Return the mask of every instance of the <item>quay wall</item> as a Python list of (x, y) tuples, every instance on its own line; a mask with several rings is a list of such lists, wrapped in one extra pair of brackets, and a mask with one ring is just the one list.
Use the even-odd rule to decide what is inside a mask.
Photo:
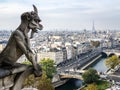
[[(87, 69), (92, 66), (93, 64), (97, 63), (98, 60), (99, 60), (99, 58), (101, 58), (102, 57), (102, 54), (100, 53), (90, 58), (88, 56), (89, 60), (86, 61), (86, 62), (85, 62), (79, 66), (79, 69), (83, 70)], [(87, 67), (84, 66), (88, 65)], [(89, 65), (88, 65), (89, 64)]]
[(94, 57), (88, 62), (86, 62), (86, 66), (85, 64), (81, 69), (81, 70), (85, 70), (89, 68), (99, 61), (99, 59), (103, 56), (100, 54)]

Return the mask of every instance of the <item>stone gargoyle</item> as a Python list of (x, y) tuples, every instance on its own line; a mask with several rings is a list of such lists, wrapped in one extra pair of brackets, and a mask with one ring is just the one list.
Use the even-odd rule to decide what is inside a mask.
[[(28, 35), (31, 29), (31, 38), (32, 38), (34, 33), (36, 33), (38, 29), (41, 30), (43, 29), (43, 27), (40, 23), (41, 21), (38, 15), (38, 11), (35, 5), (33, 5), (34, 11), (28, 12), (23, 13), (21, 16), (21, 23), (16, 30), (12, 33), (8, 42), (8, 43), (4, 49), (0, 54), (0, 78), (6, 76), (4, 75), (8, 75), (12, 73), (13, 74), (18, 72), (23, 71), (26, 69), (30, 73), (28, 70), (28, 69), (32, 68), (30, 66), (29, 68), (23, 65), (16, 63), (17, 60), (24, 54), (31, 63), (32, 63), (33, 67), (33, 71), (36, 76), (41, 76), (42, 74), (42, 70), (40, 66), (38, 65), (36, 59), (35, 61), (35, 56), (30, 47), (30, 39)], [(17, 87), (17, 90), (19, 90), (19, 88), (22, 88), (18, 85), (13, 89), (9, 89), (11, 90), (15, 90)], [(23, 74), (23, 76), (25, 75), (29, 75), (27, 74)], [(18, 79), (20, 80), (24, 79), (22, 78)], [(18, 80), (17, 83), (18, 81), (20, 85), (20, 83)], [(15, 81), (14, 79), (13, 81)]]

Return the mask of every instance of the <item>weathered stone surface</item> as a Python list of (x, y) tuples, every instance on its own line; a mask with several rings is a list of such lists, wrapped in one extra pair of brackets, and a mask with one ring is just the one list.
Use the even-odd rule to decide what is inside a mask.
[(39, 90), (35, 88), (23, 88), (25, 89), (21, 89), (24, 90)]
[[(11, 69), (13, 70), (10, 70), (12, 75), (13, 74), (14, 74), (25, 71), (28, 67), (30, 67), (30, 65), (28, 66), (29, 65), (21, 64), (17, 63), (17, 67)], [(31, 67), (32, 67), (32, 66), (31, 65)]]
[[(16, 63), (18, 65), (16, 67), (10, 68), (4, 68), (0, 67), (0, 78), (3, 78), (10, 75), (19, 73), (25, 71), (29, 66), (28, 65)], [(31, 67), (32, 67), (32, 66), (31, 65)]]
[(5, 77), (1, 79), (0, 80), (0, 90), (10, 90), (10, 86), (11, 88), (14, 84), (14, 79), (15, 75), (10, 75)]
[(2, 89), (3, 85), (3, 83), (1, 82), (3, 82), (1, 78), (0, 80), (0, 90)]
[(3, 79), (3, 84), (5, 89), (12, 87), (14, 84), (14, 79), (15, 75), (10, 75), (6, 77)]
[[(41, 76), (42, 74), (42, 70), (40, 66), (37, 63), (35, 59), (35, 56), (30, 47), (30, 40), (28, 36), (29, 31), (32, 30), (31, 33), (31, 38), (32, 38), (34, 33), (37, 32), (37, 29), (42, 30), (43, 26), (38, 22), (42, 22), (41, 21), (38, 15), (38, 11), (36, 7), (33, 4), (34, 11), (28, 12), (26, 12), (21, 15), (21, 23), (17, 29), (12, 33), (8, 42), (8, 43), (4, 49), (0, 54), (0, 90), (21, 90), (22, 86), (23, 83), (26, 77), (33, 73), (37, 76)], [(27, 58), (32, 64), (32, 66), (29, 66), (21, 64), (16, 63), (16, 62), (24, 53)]]
[(10, 75), (11, 72), (9, 72), (11, 71), (3, 68), (0, 68), (0, 78), (2, 78), (6, 76)]
[[(21, 90), (22, 86), (22, 85), (24, 81), (29, 75), (33, 73), (34, 69), (33, 67), (29, 65), (24, 65), (22, 64), (18, 66), (19, 67), (9, 69), (8, 71), (12, 72), (8, 75), (7, 75), (0, 79), (0, 90)], [(2, 72), (4, 70), (3, 68)]]
[(28, 67), (25, 71), (21, 73), (16, 75), (16, 77), (14, 85), (11, 90), (21, 90), (22, 86), (22, 85), (24, 81), (29, 75), (33, 73), (33, 67)]
[[(16, 63), (19, 58), (23, 55), (25, 55), (27, 58), (32, 64), (35, 70), (36, 77), (37, 76), (41, 76), (41, 67), (40, 70), (37, 64), (37, 60), (36, 62), (35, 58), (36, 60), (35, 55), (32, 51), (30, 47), (30, 37), (29, 39), (28, 34), (32, 29), (32, 33), (31, 36), (32, 34), (31, 38), (33, 35), (33, 33), (37, 32), (38, 28), (40, 30), (42, 30), (43, 26), (40, 23), (41, 21), (38, 15), (38, 11), (36, 7), (33, 4), (33, 7), (34, 11), (28, 12), (23, 13), (21, 16), (21, 23), (16, 30), (12, 33), (8, 42), (8, 43), (4, 49), (0, 54), (0, 67), (3, 67), (8, 69), (11, 68), (17, 67)], [(0, 77), (8, 75), (11, 73), (7, 70), (4, 70), (4, 72), (0, 74), (2, 76)], [(18, 72), (25, 69), (23, 68), (19, 68), (21, 69), (18, 69), (17, 68)], [(17, 72), (15, 69), (13, 73), (16, 72)]]

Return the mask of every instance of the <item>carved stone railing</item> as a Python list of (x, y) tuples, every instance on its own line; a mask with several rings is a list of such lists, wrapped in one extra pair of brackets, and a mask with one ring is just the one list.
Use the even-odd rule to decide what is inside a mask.
[(0, 68), (0, 90), (21, 90), (22, 87), (25, 79), (31, 74), (33, 73), (33, 67), (29, 65), (19, 64), (18, 65), (12, 68), (6, 67), (4, 67)]

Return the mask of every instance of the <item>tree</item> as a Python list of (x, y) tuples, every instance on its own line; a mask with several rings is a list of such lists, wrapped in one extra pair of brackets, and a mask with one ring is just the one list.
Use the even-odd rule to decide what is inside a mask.
[(117, 66), (120, 62), (119, 58), (115, 55), (111, 57), (110, 57), (107, 59), (106, 59), (105, 63), (108, 68), (113, 69)]
[(33, 87), (34, 87), (35, 82), (34, 84), (35, 78), (33, 74), (29, 76), (28, 75), (28, 79), (27, 77), (24, 82), (23, 87), (31, 87), (29, 86)]
[(83, 72), (82, 77), (84, 81), (86, 84), (97, 83), (97, 82), (99, 78), (99, 76), (96, 70), (91, 68), (89, 69), (84, 73)]
[(95, 84), (89, 84), (86, 90), (98, 90), (97, 87), (97, 85)]
[(34, 75), (30, 75), (25, 81), (23, 85), (25, 87), (30, 87), (37, 88), (39, 90), (55, 90), (51, 83), (51, 80), (47, 78), (46, 74), (44, 72), (42, 76), (43, 77), (35, 77)]
[(55, 62), (49, 58), (45, 59), (45, 58), (41, 60), (40, 63), (42, 66), (43, 71), (45, 71), (45, 72), (48, 77), (48, 78), (52, 78), (54, 73), (56, 73), (56, 71)]
[(27, 60), (27, 61), (22, 62), (22, 64), (32, 65), (32, 63), (31, 62)]
[[(29, 76), (28, 77), (24, 82), (23, 87), (30, 87), (37, 88), (39, 90), (55, 90), (51, 83), (51, 79), (47, 77), (49, 76), (46, 75), (46, 72), (43, 72), (42, 77), (35, 77), (33, 74)], [(48, 66), (51, 66), (54, 65), (53, 61), (49, 59), (50, 60), (46, 60), (49, 62), (46, 62)], [(27, 64), (30, 65), (32, 64), (28, 61), (24, 61), (26, 62), (23, 62), (23, 64)], [(41, 62), (44, 67), (45, 63), (44, 60), (43, 62), (42, 60)], [(48, 72), (49, 72), (49, 71), (48, 70)], [(49, 67), (48, 67), (48, 68), (49, 68)]]
[(42, 78), (36, 78), (37, 83), (36, 86), (37, 86), (39, 90), (55, 90), (53, 86), (52, 87), (51, 79), (48, 79), (45, 73), (44, 75), (43, 73)]
[(98, 41), (91, 41), (92, 46), (97, 47), (101, 46), (100, 45), (100, 42)]

